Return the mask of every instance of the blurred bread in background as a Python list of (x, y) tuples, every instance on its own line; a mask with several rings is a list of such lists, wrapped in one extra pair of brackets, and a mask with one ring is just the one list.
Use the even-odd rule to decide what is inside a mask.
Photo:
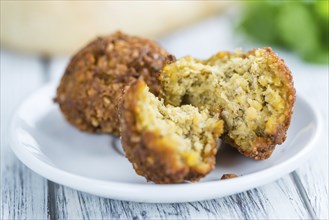
[(119, 30), (135, 35), (154, 38), (167, 34), (169, 32), (207, 16), (217, 13), (228, 4), (220, 1), (192, 1), (124, 1), (120, 2), (116, 1), (85, 2), (75, 1), (21, 1), (1, 2), (1, 46), (7, 48), (17, 50), (23, 52), (35, 53), (50, 56), (60, 54), (72, 54), (97, 35), (104, 35)]

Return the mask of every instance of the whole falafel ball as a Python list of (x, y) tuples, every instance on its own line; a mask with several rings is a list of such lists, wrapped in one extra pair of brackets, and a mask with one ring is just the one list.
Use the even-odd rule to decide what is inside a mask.
[(124, 88), (133, 82), (137, 79), (143, 79), (149, 86), (152, 93), (157, 94), (159, 89), (159, 85), (157, 75), (164, 65), (169, 54), (154, 41), (134, 36), (130, 36), (120, 32), (107, 36), (99, 37), (90, 43), (73, 56), (62, 78), (57, 90), (57, 94), (55, 100), (59, 105), (62, 112), (67, 120), (82, 131), (106, 133), (119, 135), (118, 105), (120, 101)]

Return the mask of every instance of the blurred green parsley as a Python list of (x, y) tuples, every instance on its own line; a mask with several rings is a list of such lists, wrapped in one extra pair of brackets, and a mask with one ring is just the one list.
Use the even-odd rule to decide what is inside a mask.
[(253, 41), (274, 46), (286, 48), (295, 52), (305, 60), (311, 62), (316, 63), (329, 64), (329, 0), (297, 1), (264, 1), (251, 2), (249, 1), (244, 4), (244, 9), (242, 19), (239, 25), (239, 29), (245, 33)]

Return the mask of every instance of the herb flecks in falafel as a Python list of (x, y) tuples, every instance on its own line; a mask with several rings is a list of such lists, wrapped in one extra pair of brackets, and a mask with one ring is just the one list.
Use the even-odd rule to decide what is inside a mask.
[(223, 136), (223, 140), (235, 147), (243, 154), (256, 160), (268, 158), (271, 154), (277, 144), (282, 144), (286, 137), (286, 133), (290, 123), (295, 97), (295, 91), (291, 73), (283, 61), (269, 48), (263, 48), (250, 51), (246, 53), (240, 52), (231, 53), (229, 52), (220, 52), (209, 59), (204, 61), (195, 59), (191, 57), (185, 57), (165, 66), (159, 76), (162, 89), (161, 95), (167, 104), (171, 104), (175, 106), (179, 106), (183, 104), (191, 104), (202, 109), (208, 109), (211, 113), (215, 114), (219, 113), (222, 118), (225, 122), (225, 132)]
[(177, 183), (185, 181), (197, 181), (215, 168), (215, 157), (217, 150), (217, 143), (218, 137), (223, 133), (223, 121), (218, 118), (218, 114), (211, 116), (206, 109), (201, 111), (197, 108), (190, 105), (184, 105), (177, 107), (166, 105), (151, 93), (145, 83), (141, 81), (137, 81), (131, 87), (127, 89), (124, 95), (120, 111), (122, 145), (129, 160), (138, 174), (143, 176), (148, 180), (157, 183)]

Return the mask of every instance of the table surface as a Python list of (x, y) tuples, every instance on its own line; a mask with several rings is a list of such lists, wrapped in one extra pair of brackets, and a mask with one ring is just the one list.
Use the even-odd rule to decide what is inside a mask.
[[(293, 172), (272, 183), (241, 193), (223, 198), (199, 202), (168, 204), (151, 204), (122, 201), (103, 198), (80, 192), (47, 180), (30, 170), (17, 159), (12, 152), (8, 143), (8, 129), (11, 116), (20, 102), (30, 93), (45, 83), (54, 80), (58, 81), (62, 74), (68, 61), (67, 57), (46, 59), (35, 56), (18, 54), (2, 50), (1, 55), (1, 219), (136, 219), (279, 219), (328, 219), (328, 74), (328, 65), (313, 65), (302, 62), (292, 54), (285, 52), (279, 51), (279, 55), (283, 57), (293, 73), (297, 95), (301, 94), (310, 100), (313, 105), (320, 110), (325, 126), (317, 142), (316, 152), (310, 155), (310, 159)], [(178, 57), (188, 54), (204, 59), (220, 50), (232, 50), (238, 47), (247, 50), (253, 47), (263, 45), (252, 45), (234, 35), (231, 18), (222, 16), (210, 18), (192, 26), (160, 39), (161, 44)], [(241, 45), (248, 45), (248, 47), (241, 47)]]

